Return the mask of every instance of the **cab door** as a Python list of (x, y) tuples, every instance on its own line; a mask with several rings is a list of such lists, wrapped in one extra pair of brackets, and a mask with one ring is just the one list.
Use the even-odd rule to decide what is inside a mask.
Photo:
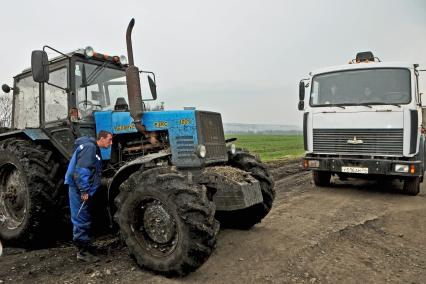
[(44, 83), (43, 87), (44, 91), (42, 95), (43, 98), (42, 105), (44, 112), (42, 127), (51, 139), (56, 148), (66, 157), (71, 157), (74, 149), (74, 143), (76, 136), (75, 132), (69, 119), (69, 92), (66, 90), (70, 90), (69, 85), (69, 64), (63, 65), (50, 66), (49, 83)]

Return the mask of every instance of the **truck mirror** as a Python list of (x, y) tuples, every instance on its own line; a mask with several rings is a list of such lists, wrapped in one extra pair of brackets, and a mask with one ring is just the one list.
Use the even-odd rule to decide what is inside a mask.
[(49, 81), (49, 66), (48, 57), (46, 52), (42, 50), (34, 50), (36, 51), (32, 51), (31, 62), (31, 67), (33, 79), (36, 82), (41, 83), (45, 83)]
[(304, 110), (304, 102), (302, 99), (300, 102), (299, 100), (298, 106), (298, 110), (301, 110), (299, 111)]
[(149, 76), (148, 75), (148, 79), (150, 90), (154, 101), (155, 100), (157, 99), (156, 84), (154, 80)]
[(299, 100), (302, 101), (304, 100), (305, 94), (305, 85), (303, 81), (300, 81), (299, 86)]

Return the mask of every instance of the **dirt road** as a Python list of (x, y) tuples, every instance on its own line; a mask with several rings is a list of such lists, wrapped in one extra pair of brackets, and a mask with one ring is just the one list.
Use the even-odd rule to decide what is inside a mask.
[(426, 283), (426, 189), (423, 185), (421, 193), (415, 197), (405, 196), (398, 193), (402, 186), (399, 182), (386, 183), (358, 180), (340, 181), (334, 177), (332, 187), (316, 189), (312, 184), (310, 173), (301, 171), (297, 160), (271, 165), (276, 181), (277, 198), (272, 211), (263, 222), (249, 231), (221, 230), (216, 250), (206, 263), (197, 271), (184, 278), (170, 279), (140, 270), (129, 257), (126, 250), (113, 235), (97, 240), (105, 249), (105, 256), (101, 264), (87, 265), (75, 262), (74, 249), (68, 244), (49, 249), (28, 252), (14, 248), (6, 248), (0, 260), (0, 283), (27, 283), (31, 282), (54, 283), (215, 283), (412, 283)]

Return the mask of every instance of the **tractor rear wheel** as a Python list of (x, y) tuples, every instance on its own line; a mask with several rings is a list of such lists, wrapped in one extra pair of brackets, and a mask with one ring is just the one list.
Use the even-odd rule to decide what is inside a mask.
[(245, 171), (250, 172), (252, 176), (260, 182), (261, 191), (263, 199), (263, 202), (252, 206), (248, 208), (232, 211), (223, 211), (217, 212), (216, 217), (220, 222), (223, 227), (247, 230), (254, 226), (255, 224), (260, 223), (263, 218), (270, 212), (275, 196), (274, 183), (273, 179), (265, 165), (258, 159), (254, 156), (246, 152), (238, 152), (230, 158), (230, 165)]
[(213, 251), (219, 229), (219, 223), (214, 219), (215, 209), (214, 203), (208, 199), (206, 187), (192, 184), (186, 176), (166, 168), (157, 168), (135, 173), (122, 185), (120, 194), (116, 197), (115, 201), (118, 209), (115, 215), (115, 220), (119, 226), (121, 234), (131, 254), (140, 266), (167, 275), (185, 275), (195, 270), (205, 262)]
[(18, 245), (27, 247), (42, 246), (52, 240), (52, 227), (57, 219), (57, 211), (54, 210), (60, 202), (61, 190), (63, 182), (62, 176), (59, 172), (60, 168), (59, 164), (52, 159), (52, 152), (41, 148), (30, 141), (14, 139), (9, 139), (1, 142), (0, 147), (0, 238)]

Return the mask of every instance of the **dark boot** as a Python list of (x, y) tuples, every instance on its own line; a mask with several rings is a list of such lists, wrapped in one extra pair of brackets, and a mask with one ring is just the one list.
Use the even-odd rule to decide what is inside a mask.
[(90, 243), (84, 243), (76, 241), (75, 244), (77, 246), (78, 250), (77, 256), (77, 260), (84, 262), (90, 263), (94, 263), (99, 261), (101, 259), (95, 255), (96, 253), (93, 247)]
[(90, 263), (94, 263), (100, 261), (100, 258), (90, 252), (86, 249), (80, 249), (77, 254), (77, 260), (80, 261)]

